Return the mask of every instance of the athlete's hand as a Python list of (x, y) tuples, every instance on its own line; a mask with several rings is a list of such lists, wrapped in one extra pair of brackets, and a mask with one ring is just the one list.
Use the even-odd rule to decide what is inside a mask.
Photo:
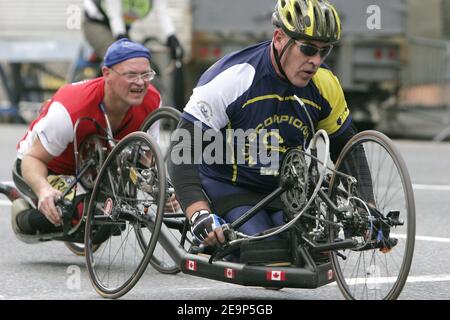
[(170, 36), (168, 37), (166, 45), (170, 49), (170, 53), (172, 60), (182, 60), (184, 55), (184, 50), (175, 34)]
[(62, 193), (49, 185), (49, 186), (41, 190), (39, 194), (38, 209), (40, 212), (44, 214), (46, 218), (56, 226), (62, 225), (62, 219), (54, 203), (61, 197)]
[(191, 232), (196, 239), (203, 244), (208, 247), (212, 247), (220, 244), (225, 242), (225, 238), (222, 229), (222, 225), (226, 223), (223, 219), (214, 214), (212, 214), (205, 210), (196, 211), (191, 218)]

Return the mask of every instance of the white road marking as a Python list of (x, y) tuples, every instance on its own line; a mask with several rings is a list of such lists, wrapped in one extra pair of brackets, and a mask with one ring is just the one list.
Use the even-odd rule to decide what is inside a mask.
[[(348, 279), (347, 284), (351, 286), (351, 285), (372, 284), (384, 284), (393, 283), (398, 279), (395, 277), (369, 277), (367, 278), (358, 278)], [(408, 276), (407, 283), (412, 283), (435, 282), (446, 282), (450, 281), (450, 274), (443, 274), (439, 275), (432, 275), (412, 276)], [(337, 285), (337, 283), (335, 282), (329, 285)]]
[(419, 190), (436, 191), (450, 191), (450, 185), (435, 185), (417, 184), (413, 184), (413, 189)]
[[(415, 239), (419, 241), (439, 242), (444, 243), (450, 243), (450, 238), (433, 237), (429, 236), (422, 236), (416, 235)], [(391, 234), (392, 237), (400, 238), (402, 239), (406, 239), (406, 235), (402, 234)]]

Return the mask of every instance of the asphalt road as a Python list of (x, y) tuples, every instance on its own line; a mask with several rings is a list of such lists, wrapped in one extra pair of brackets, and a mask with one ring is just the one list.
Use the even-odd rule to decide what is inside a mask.
[[(416, 245), (412, 268), (406, 285), (399, 299), (450, 299), (450, 143), (436, 144), (424, 141), (395, 141), (407, 163), (414, 187), (417, 218), (417, 230)], [(10, 225), (10, 205), (4, 196), (0, 194), (0, 299), (101, 299), (90, 284), (84, 258), (75, 256), (60, 242), (51, 242), (29, 245), (21, 242), (15, 238)], [(342, 299), (342, 295), (335, 284), (312, 290), (296, 289), (284, 289), (280, 291), (274, 291), (251, 287), (243, 287), (195, 277), (183, 274), (171, 275), (158, 274), (150, 265), (146, 272), (135, 288), (121, 299), (155, 299), (176, 300), (180, 299), (221, 300), (241, 299), (246, 300), (273, 299), (277, 300), (294, 299), (307, 300)], [(25, 132), (26, 127), (22, 126), (0, 124), (0, 181), (11, 181), (10, 170), (15, 157), (15, 144)]]

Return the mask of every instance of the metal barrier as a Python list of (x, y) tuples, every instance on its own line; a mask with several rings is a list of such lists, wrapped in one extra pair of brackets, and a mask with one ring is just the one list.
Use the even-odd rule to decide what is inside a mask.
[[(72, 39), (58, 39), (56, 40), (0, 40), (0, 81), (0, 86), (3, 87), (8, 99), (8, 105), (0, 110), (0, 114), (13, 116), (18, 120), (24, 122), (19, 112), (19, 105), (23, 102), (23, 96), (28, 93), (45, 92), (50, 90), (41, 86), (37, 73), (41, 73), (54, 74), (44, 66), (48, 63), (69, 63), (69, 69), (62, 79), (66, 81), (73, 68), (80, 50), (81, 41)], [(23, 65), (32, 66), (34, 71), (33, 77), (28, 74), (23, 74)], [(39, 106), (42, 102), (42, 100), (36, 102)]]

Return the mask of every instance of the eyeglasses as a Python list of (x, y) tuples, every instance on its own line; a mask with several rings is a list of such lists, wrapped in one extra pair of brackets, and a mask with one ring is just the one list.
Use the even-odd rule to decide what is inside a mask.
[(305, 56), (312, 57), (319, 53), (321, 58), (324, 59), (329, 55), (333, 48), (333, 45), (329, 45), (321, 48), (319, 48), (311, 44), (305, 43), (296, 42), (298, 45), (299, 49)]
[(125, 73), (121, 74), (114, 70), (115, 69), (110, 68), (110, 70), (111, 70), (116, 73), (116, 74), (125, 78), (127, 82), (132, 83), (136, 83), (141, 79), (145, 82), (149, 82), (153, 80), (156, 74), (157, 73), (153, 70), (148, 71), (150, 72), (140, 73), (142, 74), (134, 73)]

